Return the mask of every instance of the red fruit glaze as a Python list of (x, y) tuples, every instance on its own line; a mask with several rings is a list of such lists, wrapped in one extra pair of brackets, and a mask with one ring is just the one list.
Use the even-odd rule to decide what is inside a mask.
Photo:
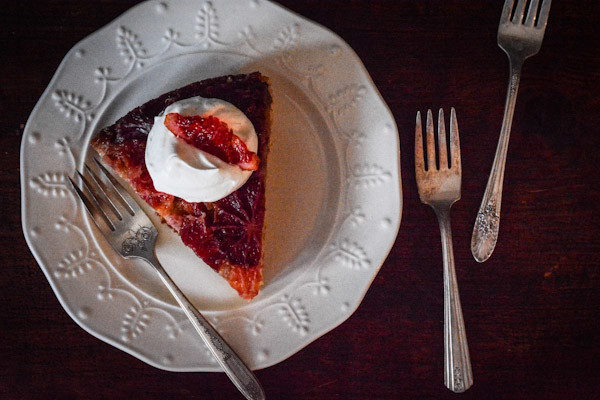
[(203, 117), (201, 116), (183, 116), (177, 113), (168, 113), (165, 118), (165, 126), (176, 136), (198, 149), (213, 155), (230, 164), (237, 165), (244, 170), (256, 171), (260, 161), (256, 153), (249, 151), (244, 142), (234, 134), (227, 124), (212, 116)]

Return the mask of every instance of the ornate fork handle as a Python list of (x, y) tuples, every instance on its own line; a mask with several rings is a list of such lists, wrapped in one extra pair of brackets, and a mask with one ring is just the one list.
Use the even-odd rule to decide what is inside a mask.
[(141, 256), (140, 254), (134, 255), (147, 261), (155, 268), (163, 282), (167, 287), (211, 352), (224, 371), (235, 385), (246, 398), (250, 400), (266, 399), (263, 390), (259, 382), (251, 370), (248, 369), (238, 356), (204, 317), (198, 311), (186, 297), (171, 279), (150, 250)]
[(449, 210), (436, 211), (439, 223), (442, 242), (443, 261), (444, 267), (443, 273), (444, 291), (444, 382), (447, 388), (455, 392), (464, 392), (473, 385), (473, 378), (469, 352), (458, 288), (454, 264), (454, 259), (450, 223)]
[(472, 254), (477, 262), (484, 262), (490, 257), (495, 247), (498, 238), (503, 181), (511, 127), (514, 113), (523, 60), (510, 57), (510, 76), (502, 126), (493, 164), (481, 205), (478, 212), (473, 231), (471, 243)]
[(88, 193), (87, 196), (72, 179), (68, 178), (78, 196), (85, 206), (95, 224), (116, 252), (125, 258), (138, 258), (146, 261), (153, 266), (166, 286), (188, 318), (221, 367), (244, 396), (250, 400), (264, 400), (265, 396), (261, 386), (255, 376), (217, 332), (193, 305), (171, 279), (154, 254), (158, 233), (152, 222), (145, 213), (129, 195), (126, 190), (108, 171), (98, 160), (94, 158), (99, 170), (106, 180), (101, 179), (91, 168), (85, 165), (85, 172), (88, 178), (78, 171), (76, 171)]

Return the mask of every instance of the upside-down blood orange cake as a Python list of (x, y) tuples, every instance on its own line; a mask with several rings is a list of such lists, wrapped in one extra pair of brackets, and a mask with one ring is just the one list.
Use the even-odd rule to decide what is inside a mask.
[[(92, 141), (92, 146), (101, 156), (103, 161), (131, 185), (134, 191), (157, 212), (160, 216), (202, 260), (218, 273), (247, 301), (256, 296), (262, 283), (262, 247), (265, 210), (265, 182), (270, 130), (271, 97), (267, 78), (256, 72), (250, 74), (225, 76), (199, 81), (167, 93), (132, 110), (113, 125), (102, 130)], [(157, 190), (158, 180), (151, 178), (171, 167), (153, 167), (148, 158), (149, 136), (159, 118), (164, 118), (164, 125), (175, 139), (204, 153), (203, 163), (209, 165), (204, 173), (216, 174), (214, 165), (226, 165), (220, 169), (230, 171), (236, 176), (243, 176), (244, 180), (231, 187), (232, 192), (217, 200), (199, 200), (195, 197), (184, 199), (173, 192)], [(250, 121), (255, 133), (254, 139), (243, 141), (235, 134), (237, 123), (221, 119), (219, 115), (192, 115), (188, 112), (168, 112), (171, 107), (187, 99), (214, 99), (240, 111)], [(172, 173), (168, 181), (177, 179), (180, 174)], [(152, 173), (153, 168), (158, 170), (157, 174)], [(178, 142), (172, 146), (183, 146)]]

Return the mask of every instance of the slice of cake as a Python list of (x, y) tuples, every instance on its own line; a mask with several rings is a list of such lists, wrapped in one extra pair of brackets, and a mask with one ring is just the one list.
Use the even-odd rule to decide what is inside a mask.
[[(267, 78), (256, 72), (246, 75), (225, 76), (196, 82), (165, 94), (134, 109), (111, 126), (104, 129), (93, 139), (91, 145), (102, 156), (102, 160), (130, 184), (134, 191), (155, 210), (158, 214), (202, 260), (222, 276), (245, 300), (250, 300), (256, 296), (262, 283), (262, 246), (265, 209), (265, 179), (269, 146), (271, 97)], [(253, 171), (242, 171), (247, 174), (245, 183), (231, 193), (217, 200), (207, 201), (187, 201), (180, 197), (156, 190), (146, 162), (146, 148), (148, 136), (157, 118), (172, 104), (197, 96), (207, 99), (219, 99), (231, 104), (245, 115), (252, 125), (257, 139), (255, 155), (259, 160), (252, 159)], [(172, 132), (178, 136), (182, 136), (181, 132)]]

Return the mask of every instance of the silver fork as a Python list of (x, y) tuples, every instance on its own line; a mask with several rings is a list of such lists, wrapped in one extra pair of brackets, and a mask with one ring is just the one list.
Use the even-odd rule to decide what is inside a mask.
[(529, 0), (529, 6), (526, 13), (526, 0), (520, 0), (515, 4), (515, 0), (506, 0), (503, 9), (498, 30), (498, 44), (508, 56), (510, 64), (510, 74), (506, 101), (503, 122), (492, 168), (474, 226), (471, 243), (472, 254), (477, 262), (484, 262), (490, 257), (495, 247), (498, 237), (503, 180), (510, 133), (522, 67), (525, 59), (534, 55), (540, 50), (546, 27), (550, 8), (551, 0), (537, 0)]
[(423, 203), (432, 206), (438, 219), (441, 234), (443, 258), (444, 302), (444, 382), (447, 388), (455, 392), (463, 392), (473, 385), (473, 379), (470, 359), (455, 270), (450, 220), (450, 207), (461, 198), (461, 164), (459, 135), (455, 111), (452, 107), (450, 122), (450, 154), (448, 158), (446, 134), (443, 110), (439, 109), (438, 122), (438, 149), (439, 169), (436, 165), (436, 153), (432, 112), (428, 109), (426, 127), (426, 147), (427, 169), (425, 165), (422, 131), (421, 114), (417, 112), (415, 135), (415, 161), (416, 179), (420, 198)]
[[(152, 265), (158, 274), (224, 371), (240, 391), (247, 399), (256, 400), (265, 398), (263, 390), (256, 377), (218, 333), (186, 297), (167, 274), (155, 256), (154, 251), (158, 233), (153, 223), (122, 186), (107, 170), (101, 163), (94, 158), (101, 174), (97, 174), (85, 164), (85, 175), (77, 171), (82, 183), (83, 190), (70, 178), (69, 179), (75, 191), (83, 202), (93, 221), (116, 252), (125, 258), (140, 258)], [(107, 179), (102, 179), (97, 175), (102, 175)], [(88, 192), (89, 198), (84, 192)]]

